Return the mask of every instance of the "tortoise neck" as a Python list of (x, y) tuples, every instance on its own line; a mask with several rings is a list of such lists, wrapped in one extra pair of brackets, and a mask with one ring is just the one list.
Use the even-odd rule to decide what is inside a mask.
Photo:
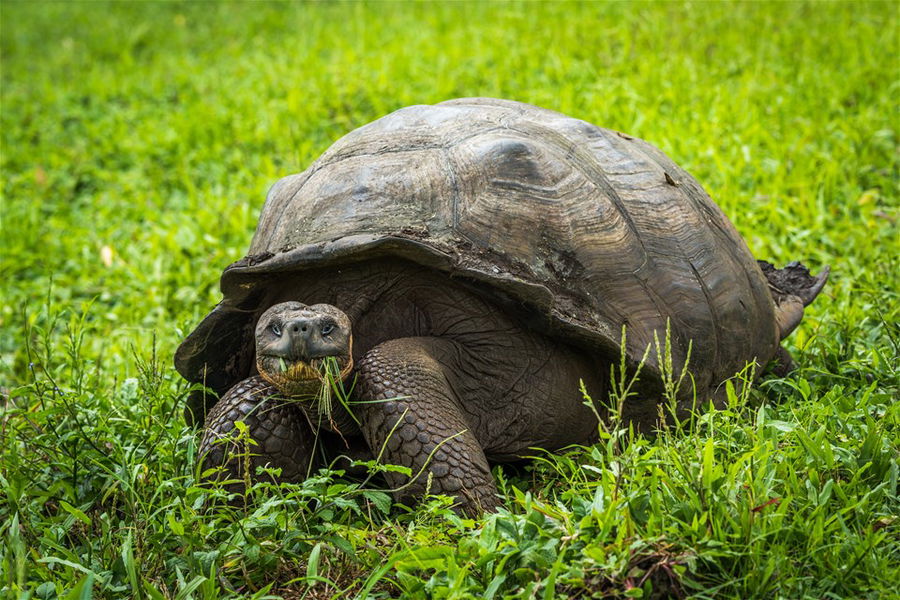
[(351, 412), (352, 408), (347, 407), (336, 397), (332, 402), (331, 409), (328, 414), (318, 411), (314, 404), (308, 401), (298, 401), (297, 405), (314, 428), (321, 428), (338, 434), (342, 437), (356, 436), (360, 434), (359, 416)]

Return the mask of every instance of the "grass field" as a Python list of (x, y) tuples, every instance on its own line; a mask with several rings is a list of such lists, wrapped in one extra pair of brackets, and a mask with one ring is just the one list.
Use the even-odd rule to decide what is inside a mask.
[[(9, 598), (310, 598), (343, 597), (526, 598), (691, 596), (698, 598), (895, 598), (900, 572), (898, 457), (900, 450), (900, 256), (898, 151), (900, 74), (896, 3), (349, 4), (2, 2), (2, 250), (0, 254), (0, 593)], [(325, 471), (300, 486), (258, 487), (243, 511), (215, 504), (221, 493), (197, 487), (196, 435), (181, 419), (187, 387), (171, 366), (179, 342), (219, 298), (217, 276), (248, 247), (266, 189), (277, 178), (303, 169), (341, 134), (402, 106), (476, 95), (507, 97), (551, 108), (654, 142), (704, 184), (760, 258), (832, 266), (833, 278), (787, 345), (803, 368), (787, 379), (768, 379), (724, 410), (701, 417), (691, 431), (676, 427), (651, 440), (612, 433), (596, 446), (540, 458), (528, 466), (495, 470), (507, 509), (479, 520), (459, 519), (439, 497), (412, 511), (390, 506), (387, 496)]]

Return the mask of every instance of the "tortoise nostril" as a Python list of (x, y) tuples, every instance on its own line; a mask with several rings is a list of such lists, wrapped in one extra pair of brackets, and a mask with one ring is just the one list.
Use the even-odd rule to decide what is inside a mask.
[(307, 336), (310, 330), (311, 324), (308, 319), (302, 318), (297, 318), (288, 323), (286, 328), (291, 334), (296, 336), (298, 335), (303, 337)]

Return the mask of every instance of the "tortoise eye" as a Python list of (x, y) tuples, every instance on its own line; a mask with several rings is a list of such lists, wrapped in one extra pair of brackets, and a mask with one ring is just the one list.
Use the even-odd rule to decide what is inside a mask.
[(322, 335), (326, 336), (330, 334), (334, 329), (335, 328), (333, 324), (331, 323), (327, 323), (322, 327), (321, 331)]
[(275, 323), (274, 322), (271, 326), (271, 330), (276, 336), (280, 336), (281, 334), (281, 329), (279, 325)]

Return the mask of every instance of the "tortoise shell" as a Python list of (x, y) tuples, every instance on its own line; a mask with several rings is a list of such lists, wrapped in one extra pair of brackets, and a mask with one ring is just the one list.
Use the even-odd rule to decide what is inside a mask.
[[(617, 360), (622, 350), (633, 367), (657, 335), (662, 342), (669, 321), (674, 369), (683, 366), (693, 340), (689, 368), (700, 395), (741, 370), (750, 361), (766, 362), (779, 345), (773, 302), (766, 279), (741, 237), (698, 182), (653, 146), (641, 140), (554, 112), (514, 101), (472, 98), (401, 109), (343, 136), (304, 172), (283, 178), (270, 189), (247, 257), (226, 268), (220, 281), (224, 298), (177, 350), (176, 367), (182, 375), (222, 393), (252, 371), (253, 328), (265, 290), (280, 275), (383, 257), (403, 258), (481, 285), (497, 296), (524, 307), (547, 332)], [(660, 357), (650, 351), (641, 377), (660, 378)], [(620, 348), (622, 326), (627, 328), (627, 348)]]

